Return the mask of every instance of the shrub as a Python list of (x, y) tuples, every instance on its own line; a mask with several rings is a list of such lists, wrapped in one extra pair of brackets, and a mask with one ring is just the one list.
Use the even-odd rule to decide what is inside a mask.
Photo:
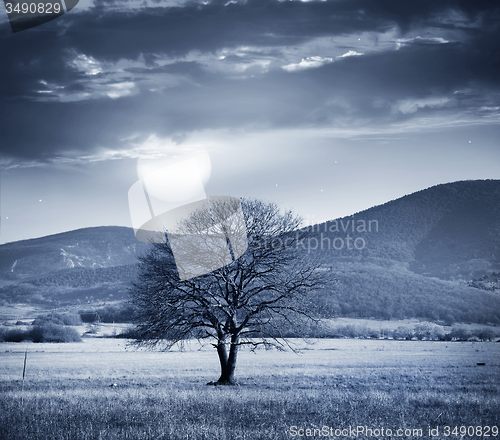
[(95, 311), (80, 311), (79, 313), (81, 320), (85, 323), (92, 323), (100, 320), (99, 317), (98, 313)]
[(133, 322), (134, 314), (134, 309), (132, 305), (128, 304), (120, 304), (116, 305), (108, 305), (102, 308), (95, 310), (86, 310), (78, 311), (82, 321), (86, 323), (99, 322), (109, 323), (116, 322), (126, 323), (127, 322)]
[(79, 314), (73, 313), (67, 313), (63, 314), (57, 314), (53, 315), (55, 319), (61, 320), (64, 325), (71, 326), (77, 326), (82, 324), (82, 320)]
[(483, 328), (485, 329), (480, 329), (479, 331), (475, 332), (475, 335), (482, 341), (490, 341), (496, 338), (497, 336), (493, 330), (488, 328)]
[(4, 330), (0, 329), (0, 342), (20, 342), (24, 341), (43, 342), (77, 342), (81, 341), (80, 334), (75, 329), (50, 322), (46, 322), (35, 326), (29, 330), (14, 329), (12, 330)]
[(468, 330), (462, 327), (454, 327), (450, 333), (450, 337), (459, 341), (465, 341), (470, 340), (468, 339), (472, 337), (472, 333)]
[(35, 319), (32, 324), (33, 325), (44, 325), (48, 323), (52, 323), (58, 325), (64, 325), (63, 321), (54, 316), (47, 315), (47, 316), (40, 315), (35, 318)]
[(109, 305), (97, 310), (102, 322), (106, 323), (119, 322), (123, 323), (128, 322), (133, 322), (134, 314), (134, 307), (130, 304), (121, 304), (117, 305)]
[(332, 330), (333, 335), (331, 336), (338, 338), (354, 338), (359, 336), (360, 332), (358, 328), (356, 326), (352, 325), (343, 325), (345, 326), (340, 326)]
[(31, 339), (35, 342), (80, 342), (81, 338), (80, 334), (74, 329), (70, 327), (66, 327), (49, 322), (41, 325), (37, 325), (30, 331)]
[(0, 329), (0, 342), (21, 342), (27, 340), (31, 340), (30, 333), (29, 331), (18, 329), (10, 330)]
[(402, 339), (411, 340), (413, 336), (413, 331), (404, 327), (400, 326), (397, 330), (394, 330), (392, 334), (393, 338), (393, 339), (397, 339), (402, 340)]
[(442, 326), (432, 323), (428, 322), (424, 322), (416, 325), (414, 329), (414, 335), (420, 340), (424, 339), (429, 340), (439, 340), (445, 333), (444, 329)]

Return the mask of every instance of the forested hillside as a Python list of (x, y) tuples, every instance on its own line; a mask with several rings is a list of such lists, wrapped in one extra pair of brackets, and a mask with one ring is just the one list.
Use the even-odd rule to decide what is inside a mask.
[(316, 300), (321, 306), (323, 317), (343, 317), (386, 319), (420, 318), (432, 321), (439, 321), (450, 325), (456, 322), (468, 322), (500, 324), (500, 295), (491, 291), (485, 291), (470, 287), (465, 284), (428, 277), (413, 273), (400, 264), (391, 267), (383, 266), (374, 262), (349, 262), (339, 260), (333, 268), (336, 281), (333, 285), (318, 294)]
[[(334, 272), (338, 282), (321, 298), (327, 315), (388, 319), (416, 317), (447, 322), (481, 322), (500, 323), (500, 284), (497, 279), (500, 268), (500, 180), (457, 182), (433, 187), (344, 218), (314, 226), (315, 237), (324, 245), (310, 252), (321, 252), (325, 267)], [(355, 239), (361, 249), (356, 249)], [(347, 235), (351, 246), (349, 250)]]
[(495, 180), (457, 182), (433, 187), (344, 218), (324, 223), (315, 227), (318, 239), (327, 237), (333, 242), (336, 237), (345, 241), (348, 233), (352, 239), (361, 238), (365, 243), (364, 249), (347, 249), (346, 245), (341, 249), (323, 249), (327, 259), (334, 259), (338, 257), (363, 257), (407, 263), (410, 270), (417, 273), (451, 280), (456, 279), (469, 280), (500, 271), (500, 181)]
[[(312, 239), (299, 251), (311, 258), (320, 258), (324, 270), (331, 271), (336, 281), (310, 299), (321, 308), (323, 317), (341, 316), (384, 319), (421, 318), (449, 323), (458, 322), (500, 323), (500, 180), (457, 182), (433, 187), (344, 218), (331, 221), (312, 227)], [(5, 308), (17, 304), (41, 305), (45, 308), (86, 304), (116, 303), (127, 298), (129, 287), (137, 272), (137, 258), (149, 245), (136, 241), (132, 229), (120, 227), (100, 227), (82, 229), (37, 239), (0, 245), (0, 304)]]

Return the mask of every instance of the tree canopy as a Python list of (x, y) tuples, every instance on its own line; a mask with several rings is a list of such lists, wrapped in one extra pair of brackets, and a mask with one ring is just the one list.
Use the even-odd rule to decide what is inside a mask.
[[(300, 330), (303, 321), (313, 319), (313, 304), (308, 300), (310, 291), (322, 287), (328, 272), (319, 270), (319, 263), (301, 247), (309, 229), (301, 229), (301, 218), (288, 211), (281, 213), (276, 204), (253, 199), (221, 199), (210, 202), (210, 211), (196, 211), (181, 223), (175, 235), (169, 234), (163, 242), (153, 243), (150, 250), (140, 257), (139, 277), (131, 289), (132, 301), (137, 310), (137, 344), (153, 346), (159, 344), (168, 349), (177, 343), (190, 339), (209, 340), (217, 351), (222, 372), (216, 384), (233, 384), (238, 348), (245, 344), (253, 349), (259, 346), (282, 348), (287, 342), (282, 331)], [(207, 252), (215, 253), (218, 246), (226, 239), (232, 258), (224, 266), (196, 277), (182, 280), (171, 243), (174, 239), (191, 236), (195, 239), (184, 240), (184, 261), (191, 255), (191, 264), (202, 265)], [(236, 211), (240, 202), (245, 225), (236, 217), (228, 214)], [(246, 249), (238, 259), (236, 247), (245, 245)], [(212, 220), (213, 228), (206, 229), (207, 216)], [(224, 219), (219, 224), (213, 219)], [(248, 240), (243, 245), (241, 236)]]

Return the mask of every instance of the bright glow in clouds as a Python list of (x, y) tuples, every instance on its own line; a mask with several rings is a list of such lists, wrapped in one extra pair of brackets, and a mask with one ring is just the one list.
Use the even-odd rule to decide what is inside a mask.
[(110, 91), (106, 92), (107, 96), (113, 99), (131, 95), (134, 87), (135, 87), (135, 83), (133, 82), (124, 82), (122, 83), (112, 84), (108, 85), (113, 89)]
[(291, 64), (281, 67), (285, 70), (290, 72), (300, 70), (311, 68), (316, 68), (329, 63), (333, 61), (333, 58), (316, 56), (312, 56), (314, 57), (309, 57), (302, 59), (300, 63), (296, 64)]
[(426, 108), (440, 108), (451, 101), (449, 98), (440, 97), (442, 98), (429, 98), (417, 100), (408, 99), (403, 101), (399, 101), (395, 106), (395, 110), (399, 110), (402, 114), (411, 114), (416, 112), (420, 109)]
[(163, 213), (179, 211), (183, 206), (207, 199), (204, 188), (202, 174), (207, 181), (210, 174), (210, 158), (204, 150), (195, 154), (181, 158), (173, 158), (138, 160), (138, 168), (139, 180), (129, 189), (129, 204), (132, 223), (138, 239), (147, 242), (151, 237), (147, 231), (155, 233), (164, 229), (172, 231), (177, 229), (179, 219), (186, 216), (186, 212), (177, 212), (177, 214), (162, 218)]
[(351, 50), (348, 51), (348, 52), (338, 57), (339, 58), (343, 58), (353, 56), (359, 56), (363, 55), (363, 53), (359, 53), (355, 51)]
[(137, 173), (147, 188), (150, 197), (167, 202), (180, 202), (190, 199), (200, 192), (204, 195), (203, 185), (207, 183), (210, 176), (211, 168), (210, 157), (206, 151), (199, 151), (188, 156), (180, 158), (140, 159), (137, 162)]
[[(240, 201), (233, 197), (212, 197), (209, 203), (202, 181), (202, 174), (207, 181), (210, 173), (210, 159), (205, 150), (176, 161), (163, 159), (152, 161), (139, 160), (138, 167), (139, 180), (128, 191), (130, 213), (136, 237), (139, 241), (153, 243), (167, 242), (166, 234), (176, 263), (180, 280), (184, 280), (208, 273), (229, 264), (244, 253), (248, 244), (244, 218)], [(195, 225), (190, 221), (196, 215)], [(232, 255), (227, 240), (231, 242)], [(188, 222), (187, 230), (184, 222)]]
[[(281, 67), (285, 70), (289, 72), (298, 71), (313, 68), (317, 68), (330, 63), (334, 61), (334, 59), (330, 57), (313, 56), (302, 59), (300, 63), (296, 64), (291, 64)], [(351, 50), (346, 53), (337, 57), (337, 59), (353, 56), (360, 56), (364, 53), (359, 53), (355, 51)]]
[[(172, 157), (166, 157), (142, 159), (138, 159), (137, 170), (137, 174), (140, 179), (148, 178), (148, 190), (150, 194), (162, 199), (166, 196), (165, 192), (168, 182), (172, 182), (177, 178), (182, 180), (192, 177), (194, 181), (199, 178), (203, 184), (207, 183), (210, 177), (211, 171), (211, 163), (209, 155), (205, 150), (200, 150), (187, 155)], [(167, 175), (169, 171), (170, 170), (171, 175)]]
[(87, 56), (83, 54), (80, 54), (71, 61), (70, 65), (86, 75), (90, 75), (91, 76), (96, 75), (102, 72), (101, 64), (97, 61), (91, 56)]
[(445, 44), (451, 42), (440, 37), (424, 37), (416, 36), (418, 37), (411, 38), (407, 38), (397, 39), (396, 41), (396, 45), (397, 49), (401, 48), (403, 46), (414, 43), (429, 44)]

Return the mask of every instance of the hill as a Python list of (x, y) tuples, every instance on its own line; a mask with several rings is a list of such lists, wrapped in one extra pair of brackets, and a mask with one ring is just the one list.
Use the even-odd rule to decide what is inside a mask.
[[(337, 238), (337, 248), (344, 242), (342, 249), (326, 249), (327, 240), (323, 249), (328, 258), (351, 257), (378, 259), (400, 262), (409, 268), (412, 272), (445, 280), (471, 280), (500, 271), (500, 180), (487, 180), (483, 181), (465, 181), (439, 185), (426, 189), (353, 215), (314, 226), (318, 240), (328, 238), (331, 243)], [(350, 233), (352, 250), (347, 249), (346, 237)], [(358, 250), (354, 245), (358, 239)]]
[[(456, 322), (500, 323), (500, 180), (458, 182), (435, 186), (353, 215), (314, 226), (312, 238), (304, 249), (309, 255), (320, 256), (325, 270), (333, 270), (337, 281), (312, 298), (321, 307), (324, 318), (340, 316), (385, 319), (422, 318), (435, 321)], [(22, 303), (50, 308), (65, 306), (101, 305), (125, 299), (130, 282), (136, 276), (137, 258), (148, 246), (136, 240), (131, 229), (120, 227), (100, 227), (82, 229), (35, 239), (0, 245), (0, 304), (7, 307)]]
[(337, 283), (318, 299), (324, 306), (324, 314), (331, 315), (370, 318), (423, 318), (448, 322), (483, 322), (500, 323), (500, 286), (498, 282), (500, 269), (500, 180), (457, 182), (435, 186), (353, 215), (314, 226), (314, 236), (319, 244), (318, 248), (325, 266), (335, 271)]
[(8, 243), (0, 246), (0, 277), (18, 280), (32, 276), (49, 275), (66, 269), (83, 268), (89, 269), (104, 268), (136, 264), (136, 254), (145, 248), (144, 244), (136, 240), (133, 231), (129, 227), (104, 227), (86, 228), (39, 238)]
[(9, 243), (0, 246), (0, 301), (3, 306), (20, 303), (42, 305), (46, 307), (109, 301), (125, 298), (131, 281), (135, 276), (137, 265), (137, 256), (145, 250), (147, 245), (136, 240), (132, 229), (124, 227), (95, 227), (72, 231), (40, 238)]

